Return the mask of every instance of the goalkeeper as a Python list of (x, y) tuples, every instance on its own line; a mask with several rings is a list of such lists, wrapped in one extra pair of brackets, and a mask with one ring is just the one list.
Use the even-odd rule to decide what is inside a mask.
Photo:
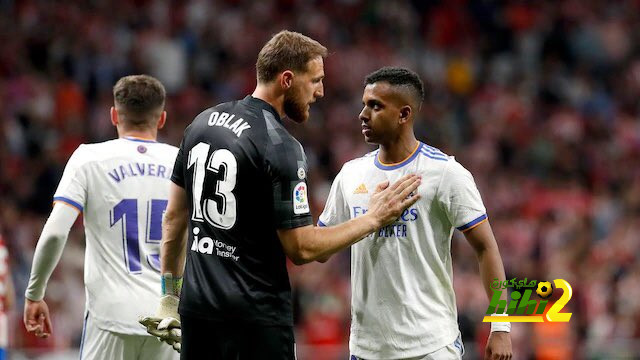
[[(161, 308), (155, 318), (142, 319), (145, 325), (179, 349), (183, 359), (295, 359), (291, 292), (286, 265), (287, 257), (298, 265), (317, 260), (322, 261), (332, 254), (354, 243), (400, 216), (403, 210), (417, 200), (418, 196), (410, 196), (420, 183), (419, 177), (408, 175), (392, 185), (383, 182), (371, 196), (368, 214), (335, 227), (319, 228), (312, 225), (307, 185), (307, 161), (301, 144), (287, 132), (282, 123), (284, 116), (300, 124), (308, 118), (310, 104), (323, 96), (323, 60), (328, 50), (316, 41), (298, 33), (283, 31), (274, 36), (261, 50), (256, 64), (258, 84), (253, 94), (237, 101), (221, 104), (202, 112), (185, 131), (173, 172), (168, 206), (164, 220), (161, 250), (162, 273), (172, 278), (181, 276), (186, 252), (186, 263), (179, 307), (180, 322), (176, 321), (176, 291), (165, 290)], [(176, 345), (177, 327), (181, 324), (181, 344)]]

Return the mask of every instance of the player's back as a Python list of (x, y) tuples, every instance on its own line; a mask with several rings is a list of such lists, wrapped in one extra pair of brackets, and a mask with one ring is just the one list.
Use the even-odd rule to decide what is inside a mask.
[(248, 322), (276, 325), (292, 325), (290, 285), (286, 268), (286, 259), (275, 229), (307, 225), (311, 223), (306, 193), (306, 160), (302, 147), (283, 127), (276, 111), (264, 101), (249, 96), (242, 100), (218, 105), (201, 113), (186, 130), (172, 180), (186, 189), (191, 219), (183, 288), (180, 304), (180, 313), (209, 319)]
[(162, 231), (162, 217), (167, 205), (170, 178), (177, 151), (175, 147), (153, 141), (131, 138), (122, 138), (101, 143), (81, 145), (69, 160), (54, 199), (74, 206), (83, 212), (86, 237), (85, 274), (87, 309), (101, 328), (116, 332), (145, 335), (145, 331), (137, 322), (137, 317), (157, 305), (159, 286), (159, 249)]

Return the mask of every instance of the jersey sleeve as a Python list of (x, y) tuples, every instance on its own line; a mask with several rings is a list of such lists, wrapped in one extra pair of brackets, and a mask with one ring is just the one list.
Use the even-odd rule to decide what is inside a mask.
[(318, 220), (318, 226), (333, 226), (345, 222), (350, 219), (350, 212), (344, 195), (342, 182), (344, 167), (334, 179), (333, 183), (323, 211)]
[(183, 159), (184, 149), (184, 144), (185, 140), (184, 137), (178, 149), (171, 177), (171, 181), (177, 185), (183, 188), (185, 187), (184, 174), (185, 174), (184, 169), (184, 163)]
[(66, 165), (61, 179), (53, 199), (54, 202), (61, 202), (73, 207), (82, 212), (86, 203), (87, 193), (87, 174), (85, 166), (86, 160), (89, 156), (86, 153), (85, 145), (80, 145), (72, 155)]
[(308, 168), (304, 151), (299, 143), (289, 139), (278, 143), (268, 145), (265, 160), (267, 169), (272, 185), (274, 213), (274, 221), (277, 229), (289, 229), (313, 224), (308, 197), (309, 193), (306, 179)]
[(472, 174), (456, 161), (450, 161), (443, 175), (438, 193), (438, 198), (444, 209), (451, 224), (459, 230), (463, 232), (470, 230), (476, 226), (487, 220), (486, 210), (474, 180)]

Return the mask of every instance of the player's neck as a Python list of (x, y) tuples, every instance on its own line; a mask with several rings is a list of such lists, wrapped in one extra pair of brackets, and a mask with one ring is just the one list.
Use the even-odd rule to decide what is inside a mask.
[(401, 137), (394, 141), (384, 144), (380, 144), (380, 150), (378, 154), (378, 159), (381, 163), (388, 164), (393, 164), (401, 162), (407, 159), (416, 151), (419, 144), (414, 135), (410, 133), (410, 136)]
[(132, 138), (144, 140), (150, 140), (157, 141), (157, 131), (147, 130), (123, 130), (118, 132), (118, 138)]
[(279, 93), (272, 89), (270, 84), (264, 84), (258, 83), (253, 93), (252, 92), (252, 97), (260, 99), (266, 102), (272, 106), (278, 113), (281, 118), (285, 118), (284, 107), (284, 93)]

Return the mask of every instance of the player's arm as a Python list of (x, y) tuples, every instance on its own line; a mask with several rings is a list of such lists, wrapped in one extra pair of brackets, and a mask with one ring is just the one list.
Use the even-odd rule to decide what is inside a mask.
[(180, 318), (178, 312), (178, 305), (186, 253), (186, 235), (188, 219), (188, 210), (186, 198), (186, 192), (184, 188), (171, 181), (169, 192), (169, 199), (163, 221), (163, 234), (161, 244), (161, 257), (162, 291), (159, 305), (154, 316), (141, 316), (138, 321), (146, 328), (148, 332), (171, 345), (176, 351), (180, 352), (181, 344)]
[[(490, 302), (493, 295), (493, 291), (489, 285), (497, 278), (501, 282), (505, 280), (505, 273), (502, 261), (497, 244), (488, 220), (464, 232), (465, 237), (474, 250), (479, 263), (481, 280), (488, 298)], [(485, 352), (485, 358), (492, 359), (510, 359), (512, 355), (512, 349), (510, 335), (507, 329), (493, 328)], [(500, 323), (504, 326), (510, 327), (510, 323)], [(503, 295), (506, 300), (506, 294)]]
[(174, 168), (169, 186), (169, 198), (163, 221), (163, 228), (161, 244), (161, 299), (154, 316), (141, 316), (138, 320), (147, 330), (147, 332), (172, 345), (175, 350), (180, 351), (181, 343), (180, 323), (178, 311), (178, 305), (182, 282), (186, 252), (186, 235), (188, 220), (188, 209), (186, 192), (184, 188), (183, 141), (180, 146), (175, 161)]
[(289, 229), (279, 229), (278, 234), (286, 254), (297, 266), (316, 260), (325, 260), (333, 254), (357, 242), (369, 234), (397, 219), (405, 209), (413, 204), (419, 199), (419, 195), (409, 196), (420, 184), (420, 177), (415, 175), (407, 175), (389, 187), (388, 182), (379, 184), (369, 203), (369, 211), (364, 215), (335, 226), (325, 227), (306, 226)]
[(493, 291), (490, 285), (495, 278), (501, 281), (505, 280), (505, 273), (502, 261), (497, 244), (488, 220), (487, 220), (467, 231), (463, 232), (467, 240), (474, 250), (479, 263), (481, 279), (487, 295), (490, 300), (493, 295)]
[(6, 297), (6, 306), (5, 310), (12, 310), (16, 300), (15, 296), (15, 289), (11, 275), (11, 273), (8, 268), (6, 275), (5, 281)]
[(188, 211), (187, 198), (185, 189), (171, 182), (168, 204), (163, 221), (163, 233), (161, 245), (161, 274), (171, 273), (174, 277), (182, 277), (185, 262), (188, 218)]
[(43, 299), (48, 281), (62, 254), (69, 232), (79, 213), (78, 209), (61, 202), (56, 202), (39, 238), (34, 255), (29, 283), (25, 293), (24, 323), (27, 330), (39, 337), (48, 337), (52, 330), (48, 308)]

